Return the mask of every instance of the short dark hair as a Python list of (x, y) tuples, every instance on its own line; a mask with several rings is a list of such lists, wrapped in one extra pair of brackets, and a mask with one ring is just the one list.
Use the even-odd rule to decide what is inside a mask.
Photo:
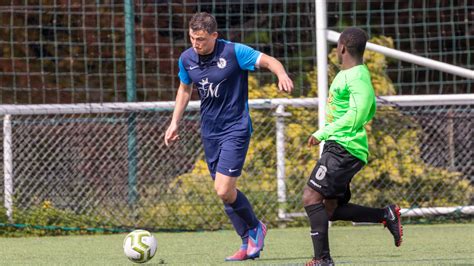
[(366, 32), (361, 29), (353, 27), (347, 29), (342, 32), (339, 38), (340, 43), (345, 46), (350, 55), (354, 57), (363, 57), (363, 52), (364, 54), (366, 44), (368, 40), (368, 36), (367, 36)]
[(195, 14), (194, 14), (189, 23), (189, 28), (193, 31), (198, 31), (203, 30), (209, 33), (210, 34), (216, 32), (217, 32), (217, 23), (215, 18), (210, 14), (206, 12), (200, 12)]

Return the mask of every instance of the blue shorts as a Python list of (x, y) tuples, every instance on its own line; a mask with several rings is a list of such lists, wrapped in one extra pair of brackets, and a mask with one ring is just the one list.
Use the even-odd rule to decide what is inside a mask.
[(205, 154), (207, 164), (212, 178), (215, 179), (216, 171), (226, 176), (237, 177), (241, 175), (242, 170), (245, 160), (250, 140), (250, 137), (227, 137), (219, 139), (210, 139), (202, 138)]

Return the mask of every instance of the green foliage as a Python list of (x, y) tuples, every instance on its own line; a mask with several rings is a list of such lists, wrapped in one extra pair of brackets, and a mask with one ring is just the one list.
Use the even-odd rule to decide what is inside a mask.
[(271, 42), (269, 34), (269, 32), (265, 30), (266, 31), (261, 30), (263, 31), (256, 31), (249, 33), (251, 34), (246, 35), (244, 41), (243, 39), (243, 43), (269, 43)]
[[(376, 95), (392, 95), (396, 93), (395, 88), (392, 82), (386, 73), (387, 65), (387, 58), (382, 54), (367, 50), (364, 52), (364, 64), (366, 64), (370, 71), (373, 85)], [(339, 70), (336, 48), (333, 48), (328, 56), (329, 60), (328, 59), (329, 67), (328, 65), (329, 84), (332, 82)], [(308, 97), (313, 97), (317, 96), (317, 68), (307, 74), (307, 77), (310, 83), (311, 87)], [(379, 37), (375, 37), (369, 40), (370, 42), (384, 46), (389, 48), (393, 48), (393, 40), (389, 37), (381, 36)]]
[[(456, 205), (462, 202), (468, 202), (473, 190), (467, 180), (461, 180), (458, 173), (453, 172), (429, 166), (421, 160), (417, 141), (420, 129), (415, 122), (404, 116), (392, 107), (379, 108), (373, 121), (365, 127), (368, 131), (370, 156), (368, 164), (352, 181), (353, 195), (353, 200), (361, 204), (380, 206), (394, 202), (398, 202), (404, 207), (431, 206), (449, 206)], [(387, 65), (387, 60), (384, 55), (366, 49), (364, 56), (364, 61), (371, 73), (372, 82), (376, 95), (390, 95), (395, 94), (395, 89), (391, 81), (385, 72)], [(333, 80), (338, 70), (337, 56), (336, 49), (333, 49), (329, 56), (329, 80)], [(388, 37), (381, 36), (370, 39), (370, 42), (393, 48), (393, 40)], [(311, 86), (310, 96), (317, 96), (317, 82), (316, 69), (308, 74)]]
[[(472, 190), (467, 181), (459, 179), (459, 174), (427, 165), (420, 158), (420, 151), (416, 142), (420, 130), (415, 123), (392, 108), (380, 108), (373, 123), (367, 126), (371, 156), (369, 163), (352, 181), (353, 201), (361, 204), (378, 207), (397, 201), (403, 207), (428, 206), (451, 206), (468, 201)], [(275, 123), (274, 110), (252, 110), (253, 127), (260, 129), (253, 134), (244, 169), (252, 171), (244, 171), (238, 183), (240, 189), (247, 193), (258, 216), (275, 223), (278, 205), (276, 197), (276, 162)], [(286, 132), (286, 182), (288, 202), (284, 207), (288, 211), (302, 212), (301, 199), (301, 192), (318, 156), (318, 147), (310, 149), (305, 147), (308, 136), (317, 129), (317, 111), (313, 109), (288, 107), (284, 110), (292, 115), (285, 120)], [(227, 223), (227, 218), (223, 216), (222, 206), (214, 192), (205, 161), (201, 158), (192, 172), (178, 177), (171, 186), (179, 186), (183, 192), (176, 203), (175, 215), (184, 217), (188, 214), (193, 215), (204, 212), (222, 226)], [(388, 95), (395, 94), (395, 88), (385, 72), (387, 61), (384, 55), (367, 50), (363, 59), (371, 72), (373, 85), (377, 95)], [(267, 84), (259, 87), (255, 78), (249, 77), (249, 98), (270, 98), (287, 97), (280, 94), (275, 84)], [(336, 52), (334, 48), (329, 55), (329, 75), (332, 82), (338, 70)], [(315, 70), (306, 75), (311, 87), (306, 97), (313, 97), (317, 95), (317, 76)], [(371, 38), (371, 42), (393, 48), (393, 39), (385, 37)], [(186, 219), (191, 228), (207, 228), (204, 221), (197, 222), (193, 219)], [(204, 204), (189, 208), (189, 198), (197, 199)], [(248, 172), (260, 174), (257, 176), (249, 176)]]
[[(428, 165), (422, 160), (418, 142), (421, 129), (415, 121), (391, 107), (379, 107), (373, 122), (367, 125), (370, 151), (369, 163), (352, 181), (353, 202), (376, 207), (380, 207), (396, 201), (403, 207), (436, 206), (451, 206), (469, 202), (473, 189), (466, 180), (461, 180), (458, 173)], [(275, 110), (261, 109), (250, 110), (255, 130), (253, 134), (242, 176), (238, 179), (238, 186), (247, 196), (252, 203), (257, 216), (272, 224), (278, 223), (277, 211), (280, 206), (290, 212), (302, 212), (301, 195), (302, 189), (319, 155), (319, 147), (306, 148), (307, 137), (317, 129), (317, 110), (312, 108), (286, 107), (284, 111), (290, 114), (285, 118), (286, 158), (285, 165), (287, 202), (283, 206), (278, 203), (276, 189), (277, 185), (275, 125), (276, 121)], [(214, 191), (213, 183), (209, 175), (206, 163), (201, 154), (194, 164), (192, 171), (181, 175), (172, 180), (166, 188), (149, 186), (145, 188), (143, 200), (136, 205), (131, 217), (138, 223), (133, 226), (147, 228), (189, 230), (230, 228), (222, 203)], [(15, 223), (50, 226), (83, 227), (104, 227), (113, 225), (102, 223), (108, 219), (69, 212), (55, 208), (46, 200), (42, 205), (23, 211), (15, 210)], [(387, 61), (383, 55), (368, 51), (365, 54), (365, 62), (372, 74), (373, 85), (377, 95), (386, 95), (395, 94), (394, 86), (385, 73)], [(260, 86), (255, 78), (249, 77), (249, 98), (267, 98), (290, 97), (278, 91), (276, 84), (267, 84)], [(304, 97), (313, 97), (317, 95), (316, 70), (307, 74), (306, 78), (311, 87)], [(329, 73), (331, 81), (338, 71), (335, 49), (329, 55)], [(390, 38), (380, 37), (370, 41), (391, 47), (393, 42)], [(25, 229), (39, 235), (65, 233), (52, 230)], [(112, 211), (105, 208), (96, 212), (109, 217), (113, 217)], [(0, 209), (0, 223), (7, 223), (4, 209)], [(306, 220), (296, 220), (288, 225), (301, 225)], [(151, 198), (156, 199), (152, 207), (145, 201)], [(0, 235), (10, 234), (4, 229), (0, 228)], [(124, 206), (124, 213), (130, 212), (129, 206)]]
[[(206, 163), (201, 159), (196, 162), (194, 169), (191, 173), (184, 174), (178, 177), (170, 183), (166, 192), (166, 196), (160, 198), (155, 206), (140, 210), (140, 216), (146, 222), (151, 222), (150, 226), (161, 229), (168, 228), (188, 230), (196, 230), (204, 228), (210, 230), (220, 229), (224, 219), (226, 219), (222, 204), (214, 192), (212, 180), (208, 172)], [(209, 221), (206, 217), (212, 217), (212, 222)]]
[(369, 163), (352, 182), (354, 187), (364, 187), (365, 189), (354, 190), (354, 199), (363, 203), (371, 204), (378, 203), (384, 205), (398, 200), (403, 207), (438, 206), (454, 206), (464, 202), (469, 202), (469, 197), (473, 191), (467, 180), (462, 180), (459, 173), (440, 168), (433, 167), (423, 162), (420, 157), (421, 152), (417, 143), (421, 129), (412, 121), (391, 108), (381, 108), (368, 129), (370, 153)]
[[(104, 231), (97, 228), (110, 228), (115, 227), (111, 224), (104, 224), (105, 219), (103, 217), (87, 215), (88, 214), (78, 214), (68, 211), (55, 208), (50, 201), (45, 201), (39, 206), (35, 206), (27, 210), (13, 209), (13, 216), (15, 227), (7, 227), (0, 227), (0, 236), (15, 236), (34, 235), (38, 236), (55, 235), (80, 234), (87, 234)], [(9, 224), (9, 222), (5, 208), (0, 208), (0, 223), (5, 224)], [(93, 228), (97, 230), (86, 230), (89, 228)], [(23, 230), (19, 231), (14, 228), (20, 228)]]

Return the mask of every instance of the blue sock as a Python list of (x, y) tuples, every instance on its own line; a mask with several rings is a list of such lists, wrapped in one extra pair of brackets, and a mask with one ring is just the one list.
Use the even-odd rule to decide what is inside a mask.
[(255, 228), (258, 224), (259, 222), (253, 210), (251, 205), (246, 197), (243, 193), (238, 190), (237, 191), (237, 195), (236, 199), (233, 203), (229, 204), (232, 208), (235, 213), (244, 221), (245, 221), (249, 228), (251, 229)]
[(242, 245), (247, 245), (248, 241), (248, 228), (249, 230), (247, 223), (238, 215), (234, 211), (232, 207), (228, 204), (224, 204), (225, 208), (224, 208), (226, 213), (230, 219), (233, 225), (235, 230), (242, 240)]

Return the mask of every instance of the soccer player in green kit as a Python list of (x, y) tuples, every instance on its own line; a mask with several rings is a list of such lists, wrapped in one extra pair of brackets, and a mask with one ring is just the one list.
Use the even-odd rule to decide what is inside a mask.
[(368, 161), (368, 143), (366, 131), (364, 127), (374, 116), (376, 109), (376, 101), (369, 70), (363, 63), (363, 55), (368, 38), (365, 32), (357, 28), (348, 28), (341, 33), (337, 47), (337, 54), (341, 70), (336, 76), (330, 87), (326, 110), (326, 124), (309, 137), (308, 146), (318, 145), (322, 141), (326, 141), (321, 156), (313, 170), (303, 192), (303, 203), (310, 222), (314, 256), (306, 265), (335, 265), (330, 255), (328, 236), (328, 221), (343, 220), (357, 222), (363, 222), (384, 223), (392, 235), (397, 247), (401, 245), (403, 232), (400, 217), (400, 207), (395, 204), (382, 208), (372, 208), (349, 203), (351, 197), (350, 184), (352, 178)]

